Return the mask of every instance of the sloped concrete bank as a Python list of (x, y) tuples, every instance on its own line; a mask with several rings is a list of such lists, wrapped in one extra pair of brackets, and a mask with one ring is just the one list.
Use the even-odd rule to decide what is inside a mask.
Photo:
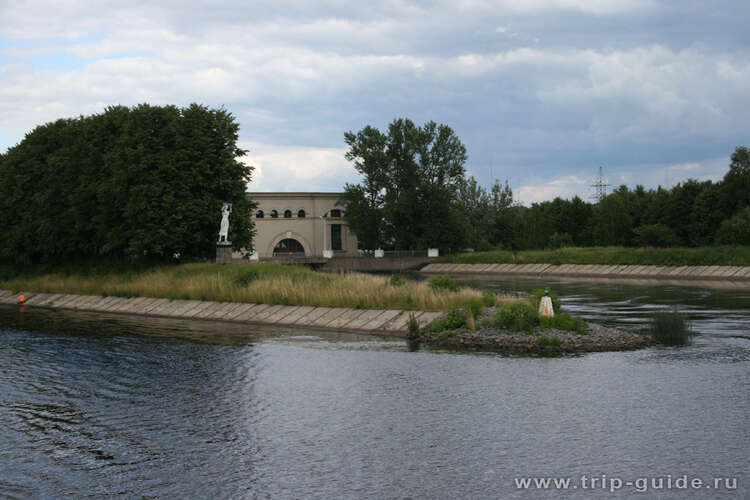
[(409, 316), (413, 313), (421, 327), (426, 327), (443, 313), (430, 311), (378, 310), (300, 306), (294, 306), (188, 300), (175, 300), (147, 297), (125, 298), (121, 297), (23, 292), (17, 293), (0, 289), (0, 304), (19, 304), (20, 297), (24, 296), (24, 307), (52, 308), (146, 316), (237, 322), (243, 323), (370, 333), (379, 333), (404, 337), (407, 333)]
[(732, 266), (647, 266), (625, 265), (587, 265), (565, 264), (561, 265), (545, 264), (466, 264), (432, 263), (421, 269), (422, 273), (433, 274), (511, 275), (545, 277), (590, 277), (636, 279), (702, 280), (750, 281), (750, 267)]

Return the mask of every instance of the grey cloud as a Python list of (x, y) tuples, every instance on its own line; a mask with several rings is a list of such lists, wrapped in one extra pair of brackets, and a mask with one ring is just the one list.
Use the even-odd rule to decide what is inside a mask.
[[(41, 50), (52, 50), (62, 42), (72, 54), (91, 59), (119, 53), (140, 53), (140, 57), (93, 61), (66, 74), (36, 71), (23, 61), (24, 49), (0, 46), (0, 55), (12, 56), (12, 63), (0, 59), (0, 136), (16, 137), (44, 120), (99, 111), (108, 104), (203, 102), (212, 106), (225, 105), (240, 120), (242, 139), (281, 147), (342, 148), (344, 132), (369, 124), (384, 128), (394, 117), (407, 116), (418, 122), (433, 120), (451, 125), (469, 147), (469, 169), (483, 180), (492, 166), (494, 176), (538, 183), (537, 179), (582, 177), (602, 163), (618, 175), (650, 171), (652, 165), (670, 165), (727, 158), (736, 145), (747, 142), (746, 118), (750, 109), (750, 36), (744, 26), (750, 15), (750, 5), (743, 1), (696, 2), (544, 0), (447, 2), (382, 2), (365, 6), (350, 2), (234, 2), (194, 2), (186, 9), (183, 2), (109, 2), (92, 9), (81, 0), (54, 7), (32, 2), (22, 9), (1, 8), (0, 40), (46, 39)], [(265, 181), (283, 182), (286, 174), (267, 173)], [(338, 176), (321, 180), (322, 185), (336, 184)]]

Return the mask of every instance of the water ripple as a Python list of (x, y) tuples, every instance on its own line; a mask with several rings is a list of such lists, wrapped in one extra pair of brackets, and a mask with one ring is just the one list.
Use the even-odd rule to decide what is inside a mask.
[[(0, 494), (10, 498), (163, 497), (278, 498), (557, 498), (560, 492), (515, 490), (513, 477), (535, 475), (576, 477), (599, 474), (625, 477), (689, 474), (701, 477), (725, 476), (741, 478), (737, 497), (747, 497), (750, 397), (750, 343), (743, 335), (749, 325), (748, 304), (700, 292), (625, 290), (579, 285), (564, 290), (565, 307), (590, 318), (633, 329), (642, 328), (651, 312), (677, 303), (687, 311), (700, 333), (692, 346), (542, 359), (433, 351), (409, 352), (403, 343), (367, 337), (318, 332), (248, 330), (244, 327), (127, 320), (98, 316), (27, 313), (22, 322), (15, 309), (0, 309)], [(700, 497), (699, 492), (661, 492), (660, 498)], [(606, 496), (629, 498), (632, 490)]]

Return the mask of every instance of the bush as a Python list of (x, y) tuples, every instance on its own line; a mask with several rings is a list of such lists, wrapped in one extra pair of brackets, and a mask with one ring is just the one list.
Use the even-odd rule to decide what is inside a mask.
[(244, 269), (234, 277), (233, 281), (236, 285), (244, 287), (248, 285), (252, 282), (260, 278), (260, 274), (257, 269)]
[(492, 321), (494, 326), (505, 329), (515, 331), (524, 331), (531, 332), (539, 323), (539, 316), (534, 306), (527, 302), (516, 302), (502, 307), (497, 313)]
[(572, 236), (569, 234), (564, 232), (562, 233), (554, 232), (550, 237), (548, 245), (552, 249), (558, 249), (564, 247), (572, 247), (574, 244)]
[(454, 330), (465, 326), (467, 321), (467, 316), (465, 311), (460, 308), (453, 308), (447, 312), (444, 316), (433, 322), (429, 330), (433, 332), (438, 332), (446, 330)]
[(471, 298), (465, 305), (464, 307), (467, 313), (471, 315), (473, 319), (474, 318), (478, 317), (481, 313), (483, 309), (483, 303), (481, 299), (475, 298)]
[(651, 247), (674, 247), (680, 245), (680, 239), (672, 229), (663, 224), (653, 224), (649, 225), (642, 225), (632, 231), (635, 236), (634, 241), (638, 246)]
[(653, 315), (650, 331), (651, 336), (655, 341), (665, 345), (685, 345), (690, 343), (693, 335), (690, 325), (683, 314), (680, 313), (675, 306), (671, 311), (659, 312)]
[[(541, 299), (545, 294), (545, 290), (541, 289), (535, 289), (531, 291), (532, 295), (532, 302), (535, 308), (538, 310)], [(548, 291), (548, 295), (550, 296), (553, 305), (553, 309), (556, 314), (561, 311), (561, 302), (556, 293)]]
[(448, 276), (442, 276), (438, 277), (435, 277), (428, 280), (428, 284), (429, 288), (435, 291), (443, 290), (454, 291), (458, 291), (458, 286), (455, 280)]
[(482, 301), (485, 307), (492, 307), (496, 305), (497, 301), (497, 297), (496, 297), (495, 293), (489, 290), (485, 290), (483, 293), (482, 297)]
[(568, 313), (561, 312), (551, 318), (541, 317), (539, 318), (541, 327), (546, 328), (556, 328), (569, 331), (573, 331), (580, 335), (586, 335), (588, 332), (588, 325), (583, 319), (570, 316)]
[(728, 245), (750, 245), (750, 206), (741, 210), (731, 218), (723, 221), (716, 235), (715, 239), (717, 244)]

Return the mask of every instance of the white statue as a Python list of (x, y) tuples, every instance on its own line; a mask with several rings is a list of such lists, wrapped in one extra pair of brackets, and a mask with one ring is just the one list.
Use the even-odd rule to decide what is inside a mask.
[(225, 202), (222, 208), (222, 217), (220, 225), (219, 238), (219, 243), (228, 241), (229, 219), (229, 215), (232, 210), (232, 204)]

